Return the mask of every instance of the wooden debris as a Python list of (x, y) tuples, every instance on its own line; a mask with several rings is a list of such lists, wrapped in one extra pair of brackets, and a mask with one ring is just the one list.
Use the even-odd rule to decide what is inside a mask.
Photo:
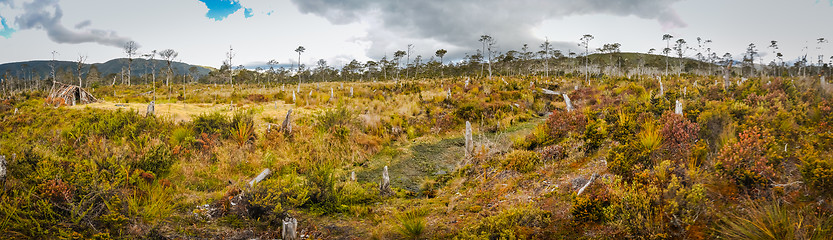
[(254, 185), (265, 179), (267, 177), (272, 173), (270, 169), (269, 168), (265, 168), (260, 174), (248, 183), (249, 185), (249, 187), (254, 187)]

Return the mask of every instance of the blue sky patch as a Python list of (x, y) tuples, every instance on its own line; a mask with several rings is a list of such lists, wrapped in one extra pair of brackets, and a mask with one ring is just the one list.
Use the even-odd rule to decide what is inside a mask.
[(253, 16), (253, 12), (251, 8), (244, 8), (244, 16), (245, 18), (249, 18)]
[(209, 10), (205, 16), (216, 21), (220, 21), (239, 10), (242, 6), (240, 4), (237, 0), (199, 0), (207, 6)]
[(0, 36), (5, 37), (3, 38), (9, 39), (11, 36), (16, 30), (8, 26), (8, 25), (5, 18), (1, 16), (0, 17), (0, 24), (2, 27), (2, 29), (0, 29)]

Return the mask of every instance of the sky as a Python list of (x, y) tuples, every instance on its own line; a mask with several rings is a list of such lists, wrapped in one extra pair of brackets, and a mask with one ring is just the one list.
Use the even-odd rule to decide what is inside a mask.
[[(173, 49), (179, 53), (177, 61), (219, 68), (231, 48), (234, 56), (232, 64), (255, 68), (273, 59), (283, 65), (297, 64), (299, 55), (294, 50), (301, 45), (307, 50), (300, 55), (300, 62), (312, 67), (321, 58), (331, 66), (340, 67), (355, 58), (360, 61), (377, 60), (413, 44), (413, 56), (420, 55), (427, 60), (439, 49), (447, 49), (446, 62), (458, 60), (467, 54), (474, 54), (481, 46), (479, 39), (484, 34), (492, 36), (499, 51), (520, 50), (525, 43), (535, 52), (546, 39), (556, 49), (566, 52), (584, 52), (577, 44), (582, 35), (591, 34), (595, 38), (589, 43), (592, 50), (608, 43), (620, 43), (622, 52), (645, 52), (653, 48), (659, 51), (667, 45), (662, 36), (667, 34), (687, 40), (690, 47), (698, 48), (697, 38), (712, 40), (707, 46), (721, 56), (728, 52), (739, 60), (749, 43), (754, 43), (765, 61), (774, 59), (773, 49), (768, 47), (773, 40), (778, 41), (779, 50), (789, 60), (806, 54), (815, 62), (823, 54), (826, 62), (833, 60), (833, 44), (816, 42), (820, 38), (833, 38), (833, 0), (537, 0), (431, 0), (409, 1), (382, 0), (110, 0), (0, 0), (0, 63), (53, 59), (72, 61), (86, 55), (88, 64), (126, 57), (122, 47), (129, 41), (137, 42), (140, 55), (156, 50)], [(685, 55), (693, 58), (697, 50), (688, 50)]]

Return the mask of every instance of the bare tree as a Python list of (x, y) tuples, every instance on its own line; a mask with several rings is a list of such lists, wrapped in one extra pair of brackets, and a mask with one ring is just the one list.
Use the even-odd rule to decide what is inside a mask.
[(82, 79), (84, 63), (88, 57), (84, 55), (79, 54), (79, 57), (76, 63), (77, 63), (77, 72), (79, 80), (79, 87), (83, 88), (82, 81)]
[(127, 79), (128, 85), (132, 84), (131, 83), (132, 65), (133, 57), (137, 54), (138, 46), (135, 41), (129, 41), (124, 45), (123, 49), (126, 54), (128, 58)]
[(585, 74), (586, 80), (588, 85), (590, 85), (589, 76), (589, 42), (594, 39), (594, 36), (589, 34), (584, 34), (581, 39), (580, 37), (581, 43), (578, 45), (585, 48)]
[(408, 64), (410, 64), (410, 56), (413, 49), (413, 44), (408, 44), (407, 46), (406, 53), (407, 57), (406, 58), (406, 62), (405, 66), (406, 70), (406, 78), (409, 78), (409, 69)]
[(52, 62), (51, 60), (50, 65), (52, 80), (52, 87), (50, 90), (50, 92), (54, 91), (54, 89), (56, 81), (56, 70), (55, 72), (56, 62), (55, 55), (59, 53), (58, 52), (53, 50), (51, 53), (52, 53)]

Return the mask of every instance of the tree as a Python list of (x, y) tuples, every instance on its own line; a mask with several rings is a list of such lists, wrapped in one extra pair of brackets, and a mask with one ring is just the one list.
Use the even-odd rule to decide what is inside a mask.
[(85, 60), (88, 58), (87, 56), (79, 54), (79, 57), (76, 63), (77, 65), (77, 73), (79, 81), (79, 87), (83, 88), (82, 81), (82, 77), (83, 73), (82, 73), (84, 65)]
[(481, 37), (481, 41), (485, 43), (487, 53), (488, 69), (489, 75), (489, 79), (492, 79), (492, 69), (491, 71), (492, 56), (494, 52), (495, 45), (495, 41), (494, 40), (491, 36), (487, 35), (482, 35)]
[(407, 54), (405, 51), (399, 50), (394, 53), (394, 61), (396, 62), (397, 70), (397, 81), (399, 78), (399, 74), (401, 71), (401, 58)]
[(171, 49), (164, 49), (166, 50), (162, 50), (159, 54), (166, 62), (168, 71), (166, 73), (166, 85), (169, 89), (168, 90), (168, 98), (170, 99), (171, 86), (170, 85), (171, 75), (173, 74), (172, 63), (174, 59), (178, 56), (178, 54), (175, 50)]
[(298, 73), (297, 71), (298, 77), (298, 90), (300, 90), (301, 78), (301, 68), (302, 70), (301, 63), (301, 55), (306, 49), (302, 46), (298, 46), (295, 50), (295, 52), (297, 52), (299, 57), (298, 58)]
[(51, 74), (52, 80), (52, 87), (50, 90), (50, 92), (54, 91), (54, 89), (56, 81), (56, 72), (55, 68), (56, 66), (56, 62), (55, 55), (59, 53), (58, 52), (53, 50), (51, 53), (52, 53), (52, 60), (50, 63)]
[(663, 52), (666, 58), (666, 63), (665, 76), (669, 75), (668, 74), (669, 60), (669, 55), (671, 51), (670, 45), (670, 41), (674, 38), (672, 35), (668, 34), (664, 34), (662, 39), (667, 42), (667, 44), (666, 48), (663, 49)]
[(780, 62), (775, 68), (773, 72), (775, 76), (779, 75), (778, 73), (779, 67), (777, 67), (784, 63), (782, 57), (784, 56), (779, 52), (778, 41), (774, 40), (770, 41), (771, 44), (767, 47), (771, 49), (772, 49), (772, 54), (776, 56), (772, 61), (774, 64), (777, 58), (781, 61)]
[(124, 45), (123, 49), (126, 54), (128, 58), (127, 78), (128, 87), (131, 83), (132, 66), (133, 56), (137, 55), (138, 46), (135, 41), (129, 41)]
[(447, 54), (447, 50), (443, 49), (440, 49), (435, 52), (435, 56), (439, 57), (440, 59), (440, 65), (441, 73), (441, 77), (443, 77), (443, 72), (442, 70), (444, 62), (443, 61), (443, 56)]
[(153, 99), (155, 100), (156, 93), (155, 76), (156, 71), (155, 70), (155, 66), (156, 66), (155, 62), (155, 58), (157, 54), (157, 50), (154, 50), (147, 54), (142, 55), (148, 59), (147, 63), (149, 66), (151, 70), (151, 74), (153, 87)]
[(275, 69), (274, 66), (278, 65), (279, 63), (277, 60), (273, 59), (271, 61), (270, 59), (267, 63), (269, 66), (267, 82), (270, 83), (272, 83), (275, 73)]
[(748, 46), (746, 51), (744, 55), (743, 62), (745, 66), (750, 68), (750, 70), (749, 74), (751, 75), (754, 68), (754, 62), (755, 56), (759, 55), (758, 54), (758, 51), (754, 43), (750, 43)]
[(547, 38), (545, 36), (545, 42), (540, 45), (541, 49), (540, 53), (545, 64), (545, 76), (549, 77), (548, 76), (549, 70), (548, 65), (549, 55), (552, 50), (551, 45)]
[(824, 44), (828, 42), (829, 41), (824, 38), (820, 38), (816, 39), (817, 43), (817, 47), (816, 47), (818, 54), (818, 64), (819, 74), (821, 74), (822, 67), (823, 63), (823, 51), (822, 53), (823, 48), (822, 44)]
[(590, 85), (589, 76), (589, 42), (595, 38), (593, 36), (589, 34), (585, 34), (581, 39), (580, 37), (581, 43), (578, 45), (585, 48), (585, 74), (586, 80), (588, 85)]
[(682, 39), (678, 39), (675, 43), (674, 49), (677, 54), (680, 68), (678, 72), (678, 78), (681, 74), (681, 73), (684, 69), (684, 58), (683, 58), (685, 53), (688, 48), (687, 43), (684, 39), (680, 38)]
[(227, 58), (225, 64), (228, 68), (229, 74), (229, 82), (231, 85), (232, 91), (234, 91), (233, 72), (234, 74), (232, 61), (235, 56), (233, 52), (233, 48), (230, 44), (229, 50), (226, 54)]
[(407, 53), (406, 62), (406, 66), (405, 64), (406, 70), (406, 78), (410, 77), (409, 76), (409, 69), (408, 65), (410, 64), (410, 56), (413, 49), (413, 44), (409, 44), (408, 43), (406, 51), (407, 49), (406, 55)]

